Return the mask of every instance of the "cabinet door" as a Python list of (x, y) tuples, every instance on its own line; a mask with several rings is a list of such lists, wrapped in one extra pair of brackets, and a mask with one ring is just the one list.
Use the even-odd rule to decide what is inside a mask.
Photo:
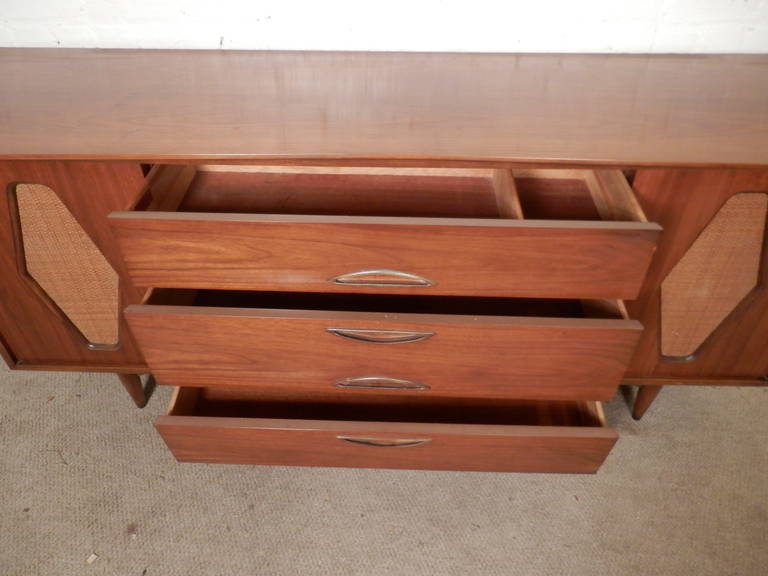
[(0, 197), (0, 347), (9, 365), (20, 368), (80, 369), (142, 372), (144, 362), (122, 316), (122, 310), (126, 305), (140, 301), (142, 294), (130, 284), (125, 274), (106, 219), (109, 212), (128, 208), (140, 195), (145, 180), (139, 164), (48, 161), (0, 161), (0, 184), (5, 192)]
[(627, 303), (630, 315), (644, 324), (645, 331), (627, 373), (629, 382), (635, 377), (652, 377), (672, 381), (757, 384), (765, 381), (768, 369), (768, 236), (765, 231), (768, 211), (768, 170), (732, 169), (686, 170), (641, 170), (636, 174), (633, 185), (639, 200), (649, 219), (660, 223), (664, 230), (639, 299)]

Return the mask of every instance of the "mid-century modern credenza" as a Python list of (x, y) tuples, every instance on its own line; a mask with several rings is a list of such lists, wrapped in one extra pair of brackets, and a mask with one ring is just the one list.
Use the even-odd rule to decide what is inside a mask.
[(596, 472), (617, 439), (600, 407), (622, 383), (639, 387), (633, 413), (639, 419), (665, 384), (766, 385), (768, 376), (768, 55), (557, 55), (1, 49), (0, 59), (0, 347), (9, 366), (20, 369), (116, 372), (138, 405), (145, 401), (139, 374), (151, 373), (159, 384), (176, 387), (169, 412), (155, 426), (179, 461), (542, 472)]

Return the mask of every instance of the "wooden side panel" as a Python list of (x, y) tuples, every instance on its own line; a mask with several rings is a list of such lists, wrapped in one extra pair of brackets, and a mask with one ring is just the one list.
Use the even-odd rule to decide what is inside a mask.
[[(768, 373), (768, 250), (768, 235), (763, 235), (757, 287), (749, 293), (703, 342), (692, 357), (676, 361), (662, 357), (661, 329), (662, 323), (661, 288), (664, 281), (685, 256), (728, 200), (737, 194), (751, 192), (768, 192), (768, 170), (639, 170), (633, 184), (637, 196), (649, 219), (660, 223), (664, 229), (658, 248), (639, 298), (627, 304), (631, 317), (638, 319), (646, 327), (628, 371), (628, 378), (658, 378), (665, 383), (706, 380), (711, 383), (736, 384), (742, 382), (755, 383), (764, 379)], [(693, 323), (697, 318), (688, 318)]]
[(20, 367), (53, 367), (60, 369), (83, 367), (121, 371), (141, 371), (144, 367), (143, 359), (124, 321), (120, 320), (118, 328), (119, 346), (113, 350), (89, 349), (87, 342), (58, 309), (36, 291), (31, 281), (19, 269), (19, 253), (13, 218), (14, 207), (9, 204), (9, 189), (19, 183), (44, 185), (53, 190), (69, 212), (120, 277), (119, 289), (120, 307), (140, 301), (142, 293), (131, 284), (124, 273), (121, 260), (105, 216), (113, 210), (127, 208), (140, 196), (144, 180), (139, 164), (72, 162), (31, 162), (0, 162), (0, 217), (5, 222), (0, 228), (0, 330), (14, 364)]
[[(221, 214), (117, 213), (110, 218), (133, 281), (139, 286), (323, 292), (412, 293), (451, 295), (581, 298), (635, 298), (653, 253), (659, 227), (641, 223), (495, 221), (444, 219), (284, 216)], [(343, 285), (331, 281), (339, 275), (378, 269), (396, 270), (431, 280), (431, 286), (414, 287)]]
[[(345, 380), (377, 377), (401, 380), (415, 384), (409, 390), (393, 389), (392, 394), (463, 397), (610, 400), (625, 369), (641, 331), (638, 322), (619, 320), (484, 317), (342, 312), (323, 312), (153, 306), (131, 306), (125, 314), (158, 383), (189, 386), (251, 386), (329, 394), (341, 390), (336, 384)], [(395, 331), (430, 335), (422, 340), (398, 344), (379, 344), (338, 336), (339, 329), (350, 331)], [(349, 393), (381, 393), (380, 389), (368, 390), (355, 386)]]

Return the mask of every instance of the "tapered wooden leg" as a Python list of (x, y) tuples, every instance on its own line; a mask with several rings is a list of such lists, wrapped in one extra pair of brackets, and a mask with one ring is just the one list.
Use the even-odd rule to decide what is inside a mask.
[(135, 403), (137, 407), (141, 408), (145, 406), (147, 402), (147, 398), (139, 375), (135, 374), (117, 374), (122, 384)]
[(639, 386), (632, 410), (632, 415), (635, 420), (641, 419), (642, 417), (653, 402), (663, 387), (661, 386)]

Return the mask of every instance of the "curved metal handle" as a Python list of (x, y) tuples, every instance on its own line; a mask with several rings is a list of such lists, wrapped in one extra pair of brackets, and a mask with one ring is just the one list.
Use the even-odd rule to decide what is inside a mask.
[(386, 390), (429, 390), (430, 386), (414, 381), (383, 376), (370, 376), (366, 377), (355, 377), (345, 378), (336, 382), (334, 386), (344, 388), (360, 388)]
[(427, 339), (435, 335), (435, 332), (423, 331), (383, 330), (367, 329), (326, 328), (326, 331), (335, 335), (353, 340), (370, 343), (383, 344), (397, 344), (417, 342)]
[(422, 445), (431, 441), (431, 438), (403, 439), (395, 439), (368, 437), (344, 436), (339, 435), (336, 439), (352, 443), (375, 447), (412, 447)]
[(435, 286), (434, 282), (424, 277), (418, 275), (390, 269), (370, 269), (340, 275), (330, 279), (329, 281), (338, 284), (360, 286), (371, 286), (386, 287), (390, 286), (401, 287), (424, 287)]

